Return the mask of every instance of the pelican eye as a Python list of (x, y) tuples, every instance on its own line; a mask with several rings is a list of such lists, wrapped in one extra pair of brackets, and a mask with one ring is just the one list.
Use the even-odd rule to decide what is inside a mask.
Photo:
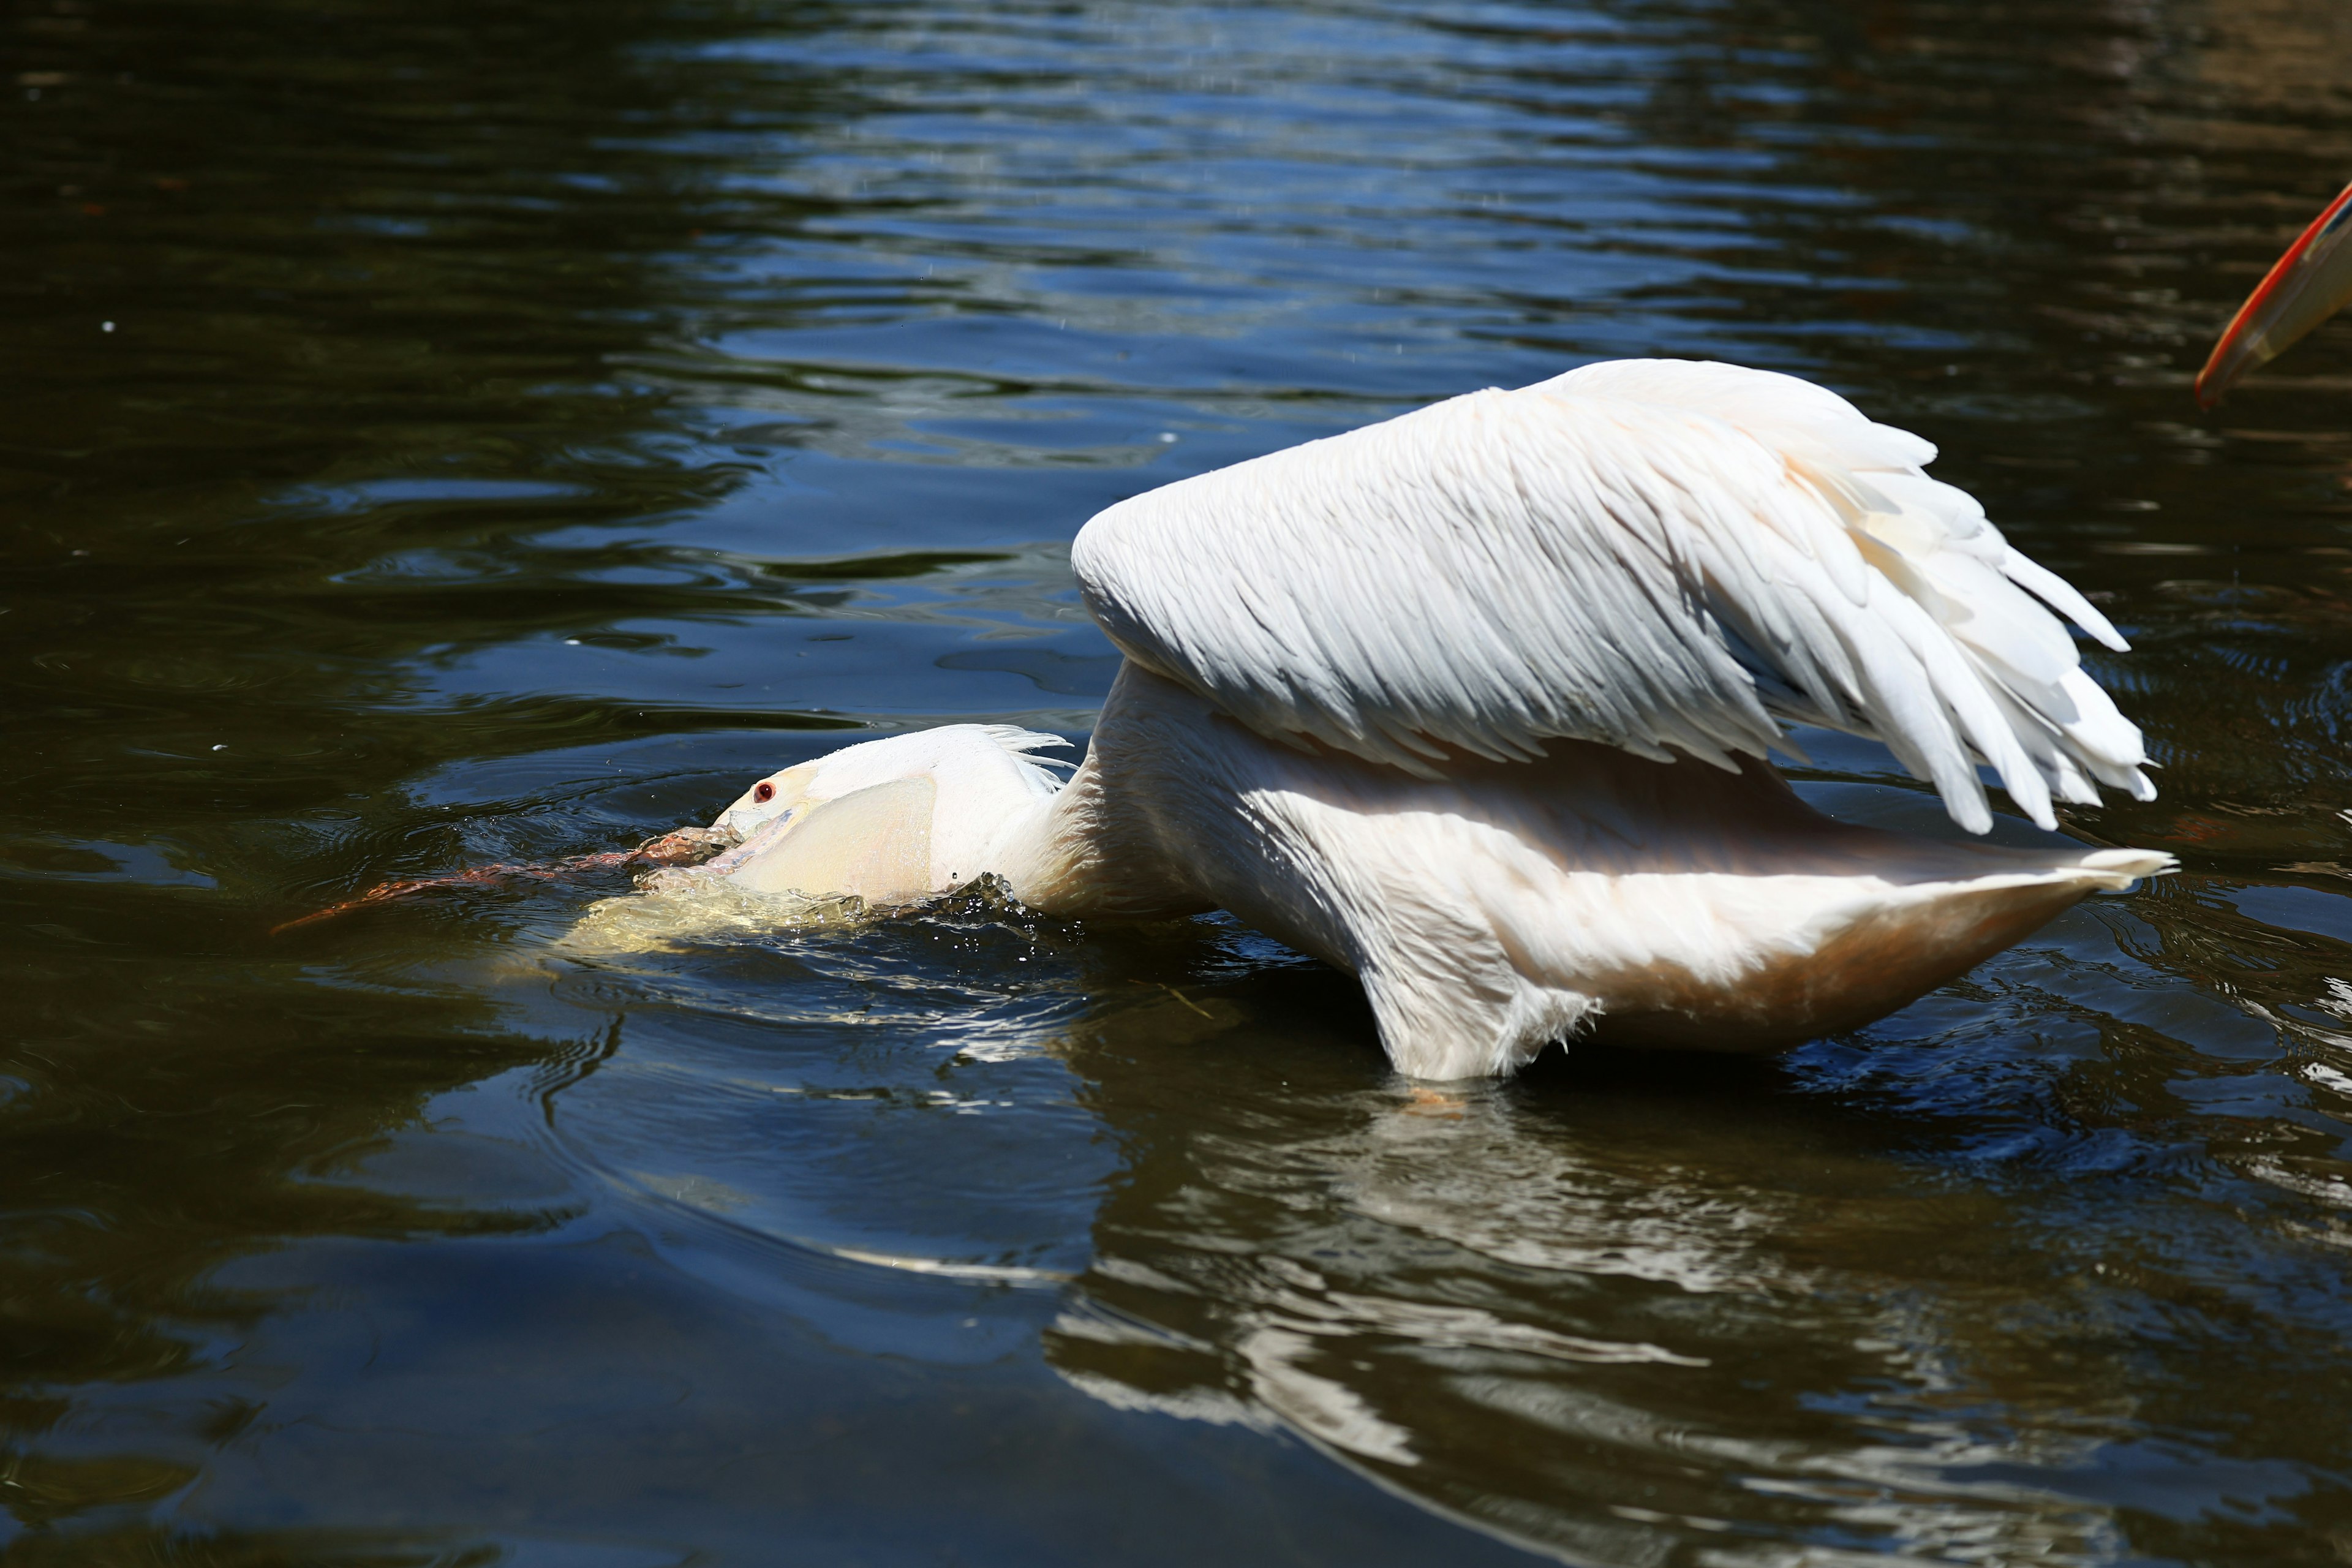
[(756, 804), (764, 804), (772, 799), (776, 792), (774, 784), (769, 781), (762, 781), (754, 787), (751, 797)]

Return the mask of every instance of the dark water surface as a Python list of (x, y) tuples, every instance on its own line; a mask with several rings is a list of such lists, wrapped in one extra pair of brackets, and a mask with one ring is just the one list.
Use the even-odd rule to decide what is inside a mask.
[[(13, 1563), (2339, 1563), (2352, 1543), (2352, 326), (2337, 324), (2203, 419), (2188, 375), (2267, 257), (2352, 171), (2352, 11), (2335, 0), (1716, 3), (838, 5), (782, 0), (23, 0), (0, 33), (0, 479), (5, 1045), (0, 1066), (0, 1493)], [(1388, 1075), (1353, 985), (1228, 922), (1074, 930), (972, 900), (882, 923), (588, 963), (549, 944), (625, 879), (449, 893), (272, 937), (272, 924), (389, 877), (612, 848), (712, 813), (751, 776), (859, 736), (975, 718), (1085, 733), (1114, 661), (1074, 602), (1066, 542), (1091, 510), (1143, 488), (1441, 397), (1629, 352), (1727, 357), (1808, 374), (1933, 438), (2016, 540), (2094, 593), (2138, 648), (2095, 663), (2158, 748), (2163, 798), (2075, 816), (2083, 836), (2176, 851), (2186, 875), (2083, 906), (2024, 945), (1879, 1026), (1761, 1064), (1556, 1058), (1518, 1082), (1433, 1098)], [(1866, 746), (1828, 746), (1815, 796), (1878, 817), (1932, 820), (1934, 805)]]

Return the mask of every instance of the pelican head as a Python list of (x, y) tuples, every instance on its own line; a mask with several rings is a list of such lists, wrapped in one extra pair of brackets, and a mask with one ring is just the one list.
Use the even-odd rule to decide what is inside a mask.
[(704, 868), (751, 890), (857, 895), (871, 903), (895, 903), (957, 886), (987, 869), (993, 835), (1014, 811), (1053, 793), (1059, 782), (1033, 751), (1068, 745), (1062, 738), (1002, 725), (952, 725), (853, 745), (758, 779), (719, 816), (712, 826), (738, 837), (738, 847)]
[(823, 758), (773, 773), (753, 783), (712, 822), (713, 829), (732, 834), (739, 842), (751, 838), (772, 823), (788, 816), (808, 804), (808, 793)]

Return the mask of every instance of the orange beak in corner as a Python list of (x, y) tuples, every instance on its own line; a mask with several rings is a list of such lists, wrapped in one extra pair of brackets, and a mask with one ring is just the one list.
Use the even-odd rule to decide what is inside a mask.
[(2352, 188), (2347, 185), (2284, 252), (2230, 321), (2197, 379), (2194, 391), (2200, 407), (2215, 408), (2240, 377), (2282, 353), (2352, 300)]

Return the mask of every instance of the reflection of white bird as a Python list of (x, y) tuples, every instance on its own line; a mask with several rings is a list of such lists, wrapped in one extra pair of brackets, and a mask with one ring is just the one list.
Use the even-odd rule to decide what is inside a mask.
[(1921, 473), (1934, 448), (1797, 378), (1710, 363), (1599, 363), (1517, 392), (1488, 391), (1175, 484), (1111, 507), (1081, 531), (1072, 557), (1090, 610), (1126, 656), (1084, 764), (1065, 787), (1030, 754), (1051, 737), (961, 725), (851, 747), (761, 780), (720, 818), (743, 842), (704, 871), (743, 888), (907, 900), (992, 872), (1047, 914), (1160, 918), (1220, 907), (1361, 977), (1396, 1067), (1435, 1079), (1508, 1071), (1591, 1023), (1623, 1042), (1759, 1050), (1868, 1021), (1966, 970), (2084, 895), (2168, 867), (2158, 853), (1937, 843), (1832, 822), (1801, 803), (1763, 760), (1791, 721), (1876, 737), (1973, 832), (1990, 826), (1979, 763), (2046, 828), (2053, 799), (2095, 805), (2099, 783), (2149, 799), (2140, 734), (2084, 672), (2055, 609), (2115, 649), (2125, 644), (2074, 589), (2011, 549), (1969, 497)]

